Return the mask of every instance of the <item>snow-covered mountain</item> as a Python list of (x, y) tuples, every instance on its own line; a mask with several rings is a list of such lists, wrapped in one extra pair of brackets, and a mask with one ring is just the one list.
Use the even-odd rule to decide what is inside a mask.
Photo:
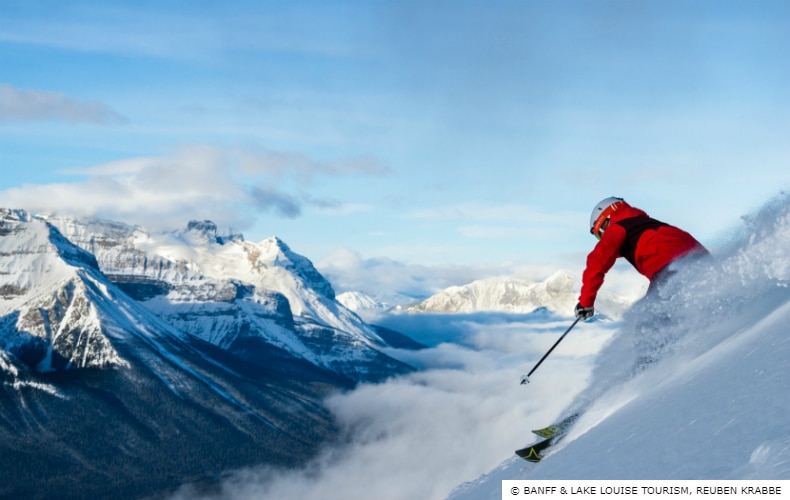
[(389, 306), (378, 301), (369, 295), (362, 292), (353, 291), (351, 292), (345, 292), (338, 295), (337, 300), (347, 308), (355, 312), (362, 311), (381, 311), (383, 312), (389, 309)]
[(246, 243), (240, 235), (219, 236), (211, 222), (193, 223), (184, 231), (152, 236), (140, 228), (110, 222), (34, 216), (22, 210), (0, 209), (0, 470), (0, 497), (96, 498), (110, 496), (138, 498), (190, 482), (213, 481), (222, 471), (260, 463), (298, 467), (339, 434), (336, 423), (322, 401), (332, 390), (351, 388), (356, 380), (375, 380), (412, 369), (379, 351), (379, 347), (420, 347), (394, 332), (370, 326), (335, 301), (333, 289), (308, 262), (275, 238), (256, 244)]
[[(528, 313), (542, 307), (554, 312), (565, 315), (571, 314), (578, 298), (578, 292), (575, 288), (575, 280), (567, 271), (557, 271), (542, 282), (534, 282), (512, 277), (500, 277), (478, 280), (466, 285), (450, 287), (419, 303), (405, 309), (412, 313), (468, 313), (484, 311), (491, 311), (513, 313)], [(630, 305), (630, 301), (603, 293), (597, 304), (597, 309), (605, 314), (618, 317)]]
[(407, 366), (381, 353), (380, 349), (389, 345), (374, 329), (337, 301), (332, 287), (306, 258), (294, 252), (279, 238), (273, 237), (258, 243), (247, 242), (241, 234), (221, 235), (212, 221), (191, 221), (184, 230), (158, 234), (150, 234), (142, 228), (104, 220), (78, 220), (67, 217), (50, 216), (45, 219), (72, 242), (96, 257), (99, 267), (112, 281), (154, 313), (180, 329), (247, 359), (255, 359), (259, 351), (273, 345), (300, 359), (337, 372), (354, 380), (377, 380), (410, 370)]
[(406, 297), (398, 297), (399, 300), (391, 301), (383, 301), (366, 293), (358, 291), (349, 291), (337, 295), (337, 300), (347, 308), (358, 315), (366, 321), (375, 323), (388, 314), (393, 311), (401, 310), (401, 304), (408, 304), (415, 301)]
[(329, 390), (349, 383), (346, 378), (296, 358), (273, 346), (254, 360), (243, 360), (173, 326), (146, 309), (107, 279), (93, 255), (69, 242), (54, 226), (23, 211), (2, 209), (0, 213), (0, 467), (3, 471), (0, 497), (39, 497), (138, 497), (179, 486), (184, 480), (206, 480), (225, 469), (263, 462), (284, 465), (299, 465), (337, 432), (333, 419), (321, 402)]
[(0, 290), (0, 349), (14, 353), (19, 358), (43, 372), (72, 367), (79, 368), (125, 365), (110, 341), (108, 335), (124, 336), (123, 329), (114, 324), (111, 328), (102, 329), (101, 307), (109, 300), (114, 300), (109, 295), (95, 259), (92, 255), (68, 243), (57, 231), (23, 211), (1, 210), (0, 215)]
[[(790, 197), (785, 195), (771, 202), (747, 221), (747, 230), (736, 242), (716, 253), (716, 259), (700, 262), (684, 276), (671, 282), (658, 301), (637, 303), (625, 316), (617, 333), (598, 357), (590, 385), (564, 413), (579, 409), (584, 412), (565, 438), (550, 449), (540, 463), (530, 464), (513, 455), (480, 479), (461, 485), (449, 496), (453, 500), (501, 499), (503, 480), (574, 479), (775, 479), (790, 480), (790, 371), (790, 339), (787, 326), (790, 322)], [(513, 450), (530, 443), (529, 429), (540, 428), (551, 422), (531, 422), (525, 415), (524, 442), (513, 443)], [(540, 391), (537, 378), (527, 390)]]

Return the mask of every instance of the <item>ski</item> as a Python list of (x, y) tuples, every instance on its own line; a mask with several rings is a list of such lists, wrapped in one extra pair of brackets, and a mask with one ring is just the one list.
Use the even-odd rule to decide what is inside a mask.
[(556, 437), (562, 433), (562, 428), (559, 424), (555, 424), (545, 428), (531, 431), (535, 434), (545, 439), (550, 439)]
[(566, 433), (579, 417), (581, 413), (577, 412), (559, 422), (542, 429), (534, 430), (532, 432), (537, 435), (546, 439), (558, 437)]
[(525, 460), (537, 463), (543, 458), (541, 452), (553, 444), (554, 438), (549, 438), (527, 447), (515, 451), (516, 455)]
[(579, 417), (581, 413), (576, 413), (555, 424), (549, 426), (541, 429), (531, 431), (540, 437), (544, 438), (544, 440), (524, 448), (515, 451), (516, 455), (530, 462), (539, 462), (542, 458), (541, 452), (543, 451), (562, 438)]

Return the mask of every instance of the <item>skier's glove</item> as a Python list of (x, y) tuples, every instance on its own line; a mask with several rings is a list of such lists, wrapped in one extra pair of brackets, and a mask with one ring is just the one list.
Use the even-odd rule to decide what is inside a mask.
[(577, 318), (581, 318), (582, 320), (586, 320), (590, 318), (594, 315), (594, 307), (585, 307), (578, 303), (575, 307), (575, 314)]

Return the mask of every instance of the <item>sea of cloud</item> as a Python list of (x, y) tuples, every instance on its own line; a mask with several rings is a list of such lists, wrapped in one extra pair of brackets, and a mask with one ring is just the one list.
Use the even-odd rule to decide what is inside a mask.
[[(218, 491), (203, 498), (252, 499), (287, 498), (362, 499), (445, 498), (453, 488), (490, 470), (532, 439), (531, 430), (550, 424), (585, 386), (591, 372), (594, 356), (612, 335), (617, 323), (605, 320), (579, 324), (532, 376), (530, 384), (520, 385), (520, 380), (572, 322), (571, 318), (552, 315), (544, 311), (529, 315), (482, 314), (430, 316), (413, 315), (390, 319), (432, 347), (417, 351), (392, 351), (388, 353), (417, 367), (419, 371), (378, 384), (363, 384), (353, 391), (332, 396), (326, 402), (343, 428), (345, 444), (326, 449), (302, 469), (289, 470), (260, 466), (232, 472)], [(173, 498), (179, 499), (200, 496), (194, 488), (185, 485)]]

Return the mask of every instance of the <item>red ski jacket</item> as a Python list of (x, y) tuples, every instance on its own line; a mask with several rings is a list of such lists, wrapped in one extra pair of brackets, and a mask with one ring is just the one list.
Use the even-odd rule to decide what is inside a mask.
[(674, 260), (693, 253), (708, 253), (704, 246), (688, 233), (682, 230), (651, 218), (643, 211), (621, 201), (624, 205), (611, 214), (609, 225), (596, 245), (587, 258), (586, 268), (582, 276), (582, 285), (579, 302), (582, 307), (593, 307), (598, 291), (603, 283), (605, 274), (609, 271), (618, 257), (624, 257), (643, 275), (652, 280), (655, 275)]

